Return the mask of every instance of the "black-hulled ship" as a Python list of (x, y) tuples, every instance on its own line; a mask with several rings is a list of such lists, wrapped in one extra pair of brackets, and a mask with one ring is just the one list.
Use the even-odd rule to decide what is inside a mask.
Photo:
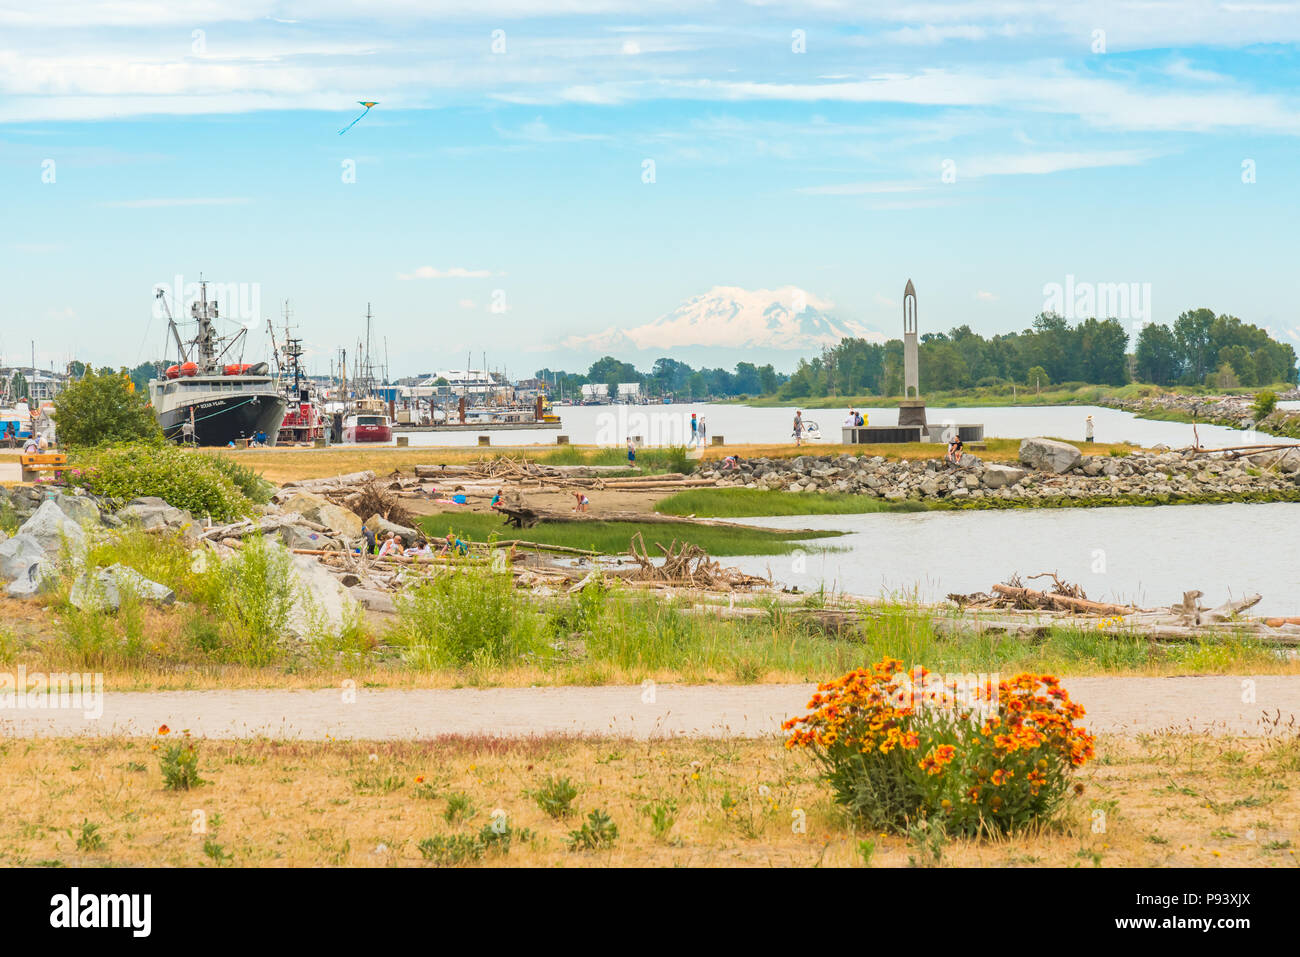
[(206, 282), (200, 282), (200, 297), (191, 306), (191, 316), (197, 324), (196, 337), (184, 342), (168, 308), (169, 327), (179, 352), (179, 361), (167, 368), (163, 377), (149, 382), (150, 398), (159, 424), (168, 440), (203, 446), (239, 446), (258, 441), (274, 445), (287, 410), (286, 397), (266, 363), (250, 364), (226, 360), (245, 336), (247, 328), (230, 337), (217, 337), (212, 322), (218, 318), (218, 303), (207, 301)]

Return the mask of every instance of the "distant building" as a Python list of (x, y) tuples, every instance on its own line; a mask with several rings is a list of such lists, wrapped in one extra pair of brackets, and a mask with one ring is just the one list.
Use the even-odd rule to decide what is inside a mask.
[(602, 383), (586, 384), (581, 386), (582, 394), (582, 401), (585, 403), (605, 403), (609, 401), (609, 388), (608, 384)]
[(30, 367), (0, 367), (0, 388), (8, 402), (18, 401), (23, 397), (14, 393), (14, 379), (16, 374), (20, 374), (27, 384), (28, 396), (33, 402), (50, 401), (65, 388), (69, 380), (68, 376), (48, 370), (41, 370)]
[[(485, 370), (445, 370), (434, 373), (419, 384), (422, 387), (434, 387), (438, 394), (462, 395), (487, 394), (500, 388), (503, 384), (498, 376)], [(439, 385), (439, 379), (446, 380), (446, 385)]]
[(617, 396), (620, 401), (639, 401), (641, 394), (641, 387), (640, 383), (617, 383)]

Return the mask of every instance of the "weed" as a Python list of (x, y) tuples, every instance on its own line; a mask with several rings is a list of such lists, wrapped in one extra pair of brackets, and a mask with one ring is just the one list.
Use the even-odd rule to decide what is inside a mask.
[(548, 776), (545, 782), (531, 794), (540, 809), (553, 819), (567, 818), (572, 812), (572, 803), (578, 794), (578, 790), (568, 777)]
[(80, 833), (76, 839), (76, 846), (78, 850), (87, 853), (101, 850), (104, 846), (104, 837), (99, 833), (100, 825), (84, 818), (80, 826)]
[(447, 795), (446, 807), (443, 813), (444, 820), (451, 824), (471, 818), (476, 812), (475, 805), (467, 794), (460, 792), (454, 792)]
[(612, 846), (616, 841), (618, 834), (617, 826), (603, 809), (599, 809), (591, 811), (586, 820), (579, 829), (570, 832), (565, 842), (570, 851), (605, 849)]

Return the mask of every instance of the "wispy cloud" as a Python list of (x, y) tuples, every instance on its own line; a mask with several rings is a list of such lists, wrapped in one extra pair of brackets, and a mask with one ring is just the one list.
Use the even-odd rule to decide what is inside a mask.
[(245, 205), (252, 202), (251, 198), (239, 197), (188, 197), (184, 198), (153, 198), (129, 200), (103, 201), (100, 205), (105, 207), (120, 208), (159, 208), (205, 206), (220, 206)]
[(421, 266), (409, 273), (399, 273), (396, 277), (400, 280), (422, 280), (452, 278), (489, 278), (495, 275), (503, 275), (487, 269), (469, 269), (461, 267), (453, 267), (442, 269), (430, 266)]

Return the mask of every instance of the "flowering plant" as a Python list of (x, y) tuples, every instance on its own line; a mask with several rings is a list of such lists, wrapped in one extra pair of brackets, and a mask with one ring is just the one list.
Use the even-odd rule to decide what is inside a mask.
[(900, 690), (909, 680), (901, 662), (887, 657), (870, 668), (857, 670), (820, 686), (808, 705), (810, 714), (786, 720), (787, 748), (806, 748), (817, 759), (838, 803), (869, 826), (902, 830), (924, 816), (941, 819), (950, 834), (1007, 833), (1053, 817), (1069, 790), (1071, 773), (1094, 756), (1094, 737), (1074, 722), (1085, 714), (1052, 675), (1021, 674), (985, 688), (983, 702), (945, 693), (945, 682), (935, 681), (926, 669), (913, 669), (923, 690), (920, 695)]

